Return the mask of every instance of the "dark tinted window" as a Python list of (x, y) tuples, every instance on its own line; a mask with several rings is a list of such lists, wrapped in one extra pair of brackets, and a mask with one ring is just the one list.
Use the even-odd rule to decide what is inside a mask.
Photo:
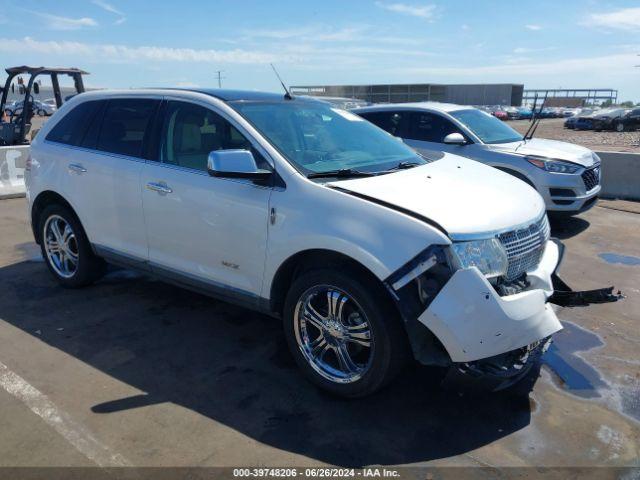
[(193, 169), (206, 171), (208, 155), (211, 151), (225, 149), (244, 149), (251, 150), (260, 168), (266, 168), (266, 162), (253, 148), (251, 144), (238, 130), (222, 117), (209, 109), (198, 105), (184, 102), (169, 101), (167, 107), (164, 120), (160, 152), (160, 162), (167, 163)]
[(452, 133), (462, 133), (453, 123), (442, 116), (426, 112), (412, 112), (410, 124), (411, 124), (409, 138), (413, 140), (432, 142), (439, 143), (443, 143), (444, 137)]
[(108, 101), (102, 122), (102, 125), (97, 143), (97, 149), (108, 152), (137, 157), (142, 156), (145, 135), (160, 101), (149, 99), (119, 99)]
[(364, 118), (379, 127), (391, 134), (398, 137), (403, 137), (405, 133), (406, 116), (407, 118), (409, 112), (389, 111), (385, 111), (383, 112), (370, 112), (359, 114)]
[(97, 106), (90, 122), (88, 123), (86, 131), (82, 140), (80, 146), (84, 148), (95, 149), (100, 131), (104, 112), (107, 102), (106, 100), (105, 100), (95, 102)]
[(57, 142), (69, 145), (78, 146), (80, 145), (84, 136), (88, 126), (95, 116), (101, 103), (100, 101), (91, 101), (82, 103), (74, 108), (63, 117), (52, 129), (47, 136), (46, 140)]

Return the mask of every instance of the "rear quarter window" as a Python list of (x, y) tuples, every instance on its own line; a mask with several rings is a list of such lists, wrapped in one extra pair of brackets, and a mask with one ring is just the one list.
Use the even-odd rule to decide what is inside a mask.
[(82, 103), (75, 107), (60, 120), (56, 124), (47, 135), (46, 140), (73, 146), (80, 146), (88, 127), (92, 122), (100, 108), (102, 101), (90, 101)]

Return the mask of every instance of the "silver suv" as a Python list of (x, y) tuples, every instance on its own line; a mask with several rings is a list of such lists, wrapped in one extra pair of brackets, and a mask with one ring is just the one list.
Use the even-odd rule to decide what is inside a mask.
[(524, 139), (522, 135), (506, 124), (487, 113), (473, 107), (441, 103), (420, 103), (392, 104), (359, 108), (352, 111), (397, 137), (403, 138), (404, 142), (426, 156), (432, 158), (440, 152), (452, 153), (478, 161), (502, 170), (522, 180), (537, 190), (544, 200), (548, 211), (576, 214), (587, 210), (595, 205), (600, 188), (600, 158), (587, 148), (563, 142), (541, 139)]

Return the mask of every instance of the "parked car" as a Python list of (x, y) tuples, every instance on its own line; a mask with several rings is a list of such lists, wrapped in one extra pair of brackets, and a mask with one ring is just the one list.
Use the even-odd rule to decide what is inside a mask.
[(4, 113), (9, 117), (13, 115), (17, 112), (22, 110), (24, 102), (22, 101), (12, 101), (14, 102), (7, 103), (5, 106)]
[(524, 139), (520, 133), (482, 111), (464, 106), (440, 103), (416, 103), (412, 104), (382, 105), (352, 110), (356, 113), (389, 132), (428, 157), (444, 152), (452, 153), (478, 161), (509, 173), (530, 185), (544, 198), (547, 210), (556, 213), (576, 214), (591, 208), (596, 202), (600, 188), (600, 160), (594, 152), (578, 145), (543, 139)]
[(55, 103), (52, 105), (48, 103), (42, 102), (34, 99), (34, 105), (33, 107), (36, 114), (40, 116), (51, 116), (55, 112), (57, 108), (56, 109)]
[(564, 127), (570, 129), (576, 129), (580, 117), (586, 117), (592, 114), (595, 110), (588, 108), (584, 108), (582, 109), (575, 109), (573, 115), (566, 119), (564, 123)]
[(544, 201), (537, 192), (512, 176), (450, 153), (431, 163), (404, 144), (358, 116), (316, 100), (264, 93), (227, 90), (143, 90), (83, 92), (61, 107), (33, 141), (25, 175), (31, 224), (49, 271), (63, 286), (76, 288), (92, 283), (104, 273), (104, 260), (150, 272), (160, 278), (281, 318), (290, 352), (303, 372), (316, 384), (333, 393), (350, 397), (369, 394), (389, 382), (411, 354), (424, 364), (450, 367), (503, 388), (522, 378), (548, 346), (550, 337), (562, 327), (548, 302), (554, 290), (552, 278), (561, 257), (562, 243), (550, 239)]
[(364, 100), (357, 99), (353, 98), (333, 97), (310, 97), (308, 98), (314, 98), (329, 103), (335, 107), (347, 110), (360, 107), (371, 105), (371, 103)]
[(640, 129), (640, 107), (637, 107), (628, 111), (623, 115), (613, 121), (613, 129), (618, 132), (631, 131), (635, 130)]
[(33, 111), (38, 115), (42, 117), (50, 117), (56, 110), (55, 103), (53, 106), (47, 103), (37, 100), (33, 100)]
[(503, 107), (503, 111), (505, 111), (509, 120), (515, 120), (520, 118), (519, 110), (515, 107), (511, 106), (506, 106), (508, 107)]
[(609, 110), (600, 111), (590, 117), (591, 119), (592, 128), (596, 131), (609, 130), (613, 130), (620, 119), (627, 114), (631, 110), (620, 108), (607, 109)]
[(594, 127), (593, 119), (600, 111), (594, 111), (590, 113), (585, 114), (581, 113), (577, 118), (574, 123), (574, 128), (577, 130), (592, 130)]
[(531, 119), (533, 115), (533, 113), (531, 109), (526, 107), (522, 107), (518, 108), (518, 119)]
[(495, 106), (493, 107), (489, 107), (490, 113), (490, 114), (499, 119), (503, 121), (505, 121), (509, 119), (508, 113), (501, 108), (503, 107)]

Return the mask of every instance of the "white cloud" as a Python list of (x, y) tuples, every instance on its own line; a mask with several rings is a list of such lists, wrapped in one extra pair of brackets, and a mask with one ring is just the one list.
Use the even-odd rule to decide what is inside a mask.
[(77, 18), (72, 18), (37, 12), (37, 14), (47, 22), (48, 28), (55, 30), (76, 30), (87, 27), (94, 27), (99, 24), (92, 18), (87, 17)]
[(113, 14), (118, 16), (119, 18), (113, 22), (116, 25), (120, 25), (126, 21), (126, 17), (124, 13), (115, 7), (113, 5), (102, 0), (92, 0), (92, 3), (106, 11)]
[(431, 4), (423, 5), (412, 5), (401, 3), (386, 3), (378, 1), (374, 3), (379, 7), (393, 12), (426, 19), (433, 19), (436, 12), (436, 6)]
[(518, 47), (513, 50), (513, 53), (518, 54), (524, 54), (528, 53), (539, 52), (555, 50), (555, 47), (546, 47), (536, 48), (522, 47)]
[(563, 74), (584, 74), (586, 78), (592, 79), (595, 72), (602, 72), (608, 78), (613, 78), (612, 74), (623, 75), (637, 75), (633, 68), (634, 62), (637, 63), (637, 55), (633, 53), (625, 53), (606, 56), (562, 59), (546, 62), (510, 63), (494, 65), (459, 67), (423, 67), (402, 69), (401, 73), (410, 74), (444, 76), (459, 78), (474, 78), (479, 81), (486, 81), (493, 78), (510, 79), (521, 82), (528, 77), (547, 77), (552, 79)]
[(636, 7), (632, 8), (627, 8), (605, 13), (598, 13), (590, 14), (582, 24), (587, 26), (611, 28), (611, 29), (634, 30), (640, 29), (640, 7)]
[(124, 16), (124, 13), (116, 8), (112, 5), (104, 1), (100, 0), (92, 0), (92, 3), (100, 7), (106, 11), (114, 14), (120, 16)]
[(525, 25), (525, 28), (532, 31), (537, 31), (542, 30), (542, 26), (534, 24), (527, 24), (529, 25)]
[(361, 38), (361, 34), (370, 27), (366, 25), (358, 25), (346, 27), (338, 29), (324, 25), (309, 25), (301, 27), (280, 29), (256, 29), (244, 32), (248, 38), (259, 38), (275, 40), (287, 40), (296, 39), (305, 41), (328, 42), (344, 42), (353, 41)]
[(60, 41), (39, 41), (29, 37), (21, 39), (0, 39), (0, 51), (11, 53), (37, 53), (45, 55), (57, 55), (86, 57), (91, 60), (98, 59), (109, 61), (125, 61), (187, 62), (225, 63), (234, 64), (264, 64), (274, 62), (280, 62), (285, 63), (299, 61), (295, 56), (241, 49), (225, 50), (178, 48), (151, 46), (142, 46), (136, 47), (113, 44), (91, 44), (78, 42)]

